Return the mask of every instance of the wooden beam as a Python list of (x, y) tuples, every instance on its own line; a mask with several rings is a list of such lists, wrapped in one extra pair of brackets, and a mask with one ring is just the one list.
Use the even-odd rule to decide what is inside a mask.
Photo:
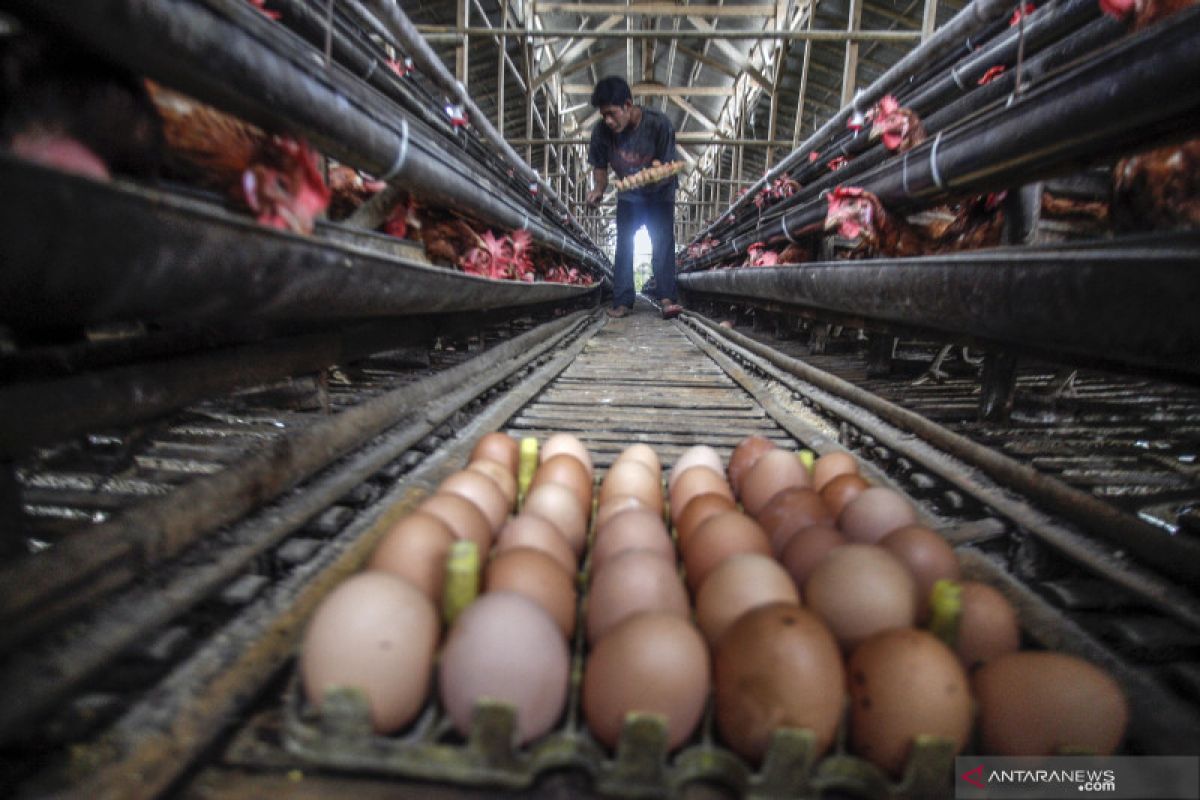
[[(765, 92), (771, 92), (771, 84), (761, 72), (752, 66), (743, 54), (729, 42), (721, 39), (716, 35), (722, 32), (716, 30), (715, 26), (700, 17), (691, 16), (687, 18), (695, 28), (705, 33), (715, 47), (725, 55), (739, 72), (743, 72)], [(753, 31), (740, 31), (739, 33), (753, 34)], [(752, 35), (746, 38), (760, 38)]]
[[(859, 46), (856, 40), (847, 40), (846, 45), (840, 106), (844, 107), (850, 103), (857, 87), (856, 76), (858, 61)], [(848, 15), (847, 32), (852, 33), (858, 30), (861, 24), (861, 17), (863, 0), (851, 0)]]
[(541, 28), (530, 31), (481, 27), (464, 28), (461, 32), (449, 25), (418, 25), (418, 30), (429, 42), (457, 41), (468, 35), (504, 35), (537, 39), (573, 39), (582, 35), (592, 39), (710, 39), (718, 41), (739, 40), (804, 40), (835, 42), (852, 41), (875, 41), (897, 43), (917, 42), (921, 35), (919, 31), (876, 30), (862, 29), (855, 31), (820, 29), (805, 31), (780, 30), (772, 28), (759, 30), (747, 29), (716, 29), (699, 18), (688, 17), (689, 20), (699, 20), (706, 28), (676, 31), (669, 29), (624, 31), (614, 30), (598, 31), (594, 29), (584, 31), (560, 28)]
[(464, 87), (468, 88), (469, 70), (469, 35), (465, 33), (470, 27), (470, 0), (459, 0), (456, 4), (456, 32), (461, 34), (462, 38), (455, 49), (456, 78)]
[(657, 2), (633, 4), (628, 6), (609, 3), (588, 3), (540, 2), (536, 6), (539, 12), (556, 12), (590, 16), (616, 13), (662, 17), (679, 17), (699, 14), (708, 17), (729, 17), (733, 18), (756, 17), (769, 17), (775, 14), (775, 4), (746, 5), (742, 6), (723, 6), (695, 4), (682, 5), (675, 3)]
[[(696, 97), (728, 96), (733, 94), (733, 87), (714, 87), (702, 86), (680, 87), (666, 86), (658, 84), (638, 83), (631, 86), (632, 92), (635, 96)], [(563, 93), (570, 95), (590, 95), (594, 87), (584, 84), (563, 84)]]
[[(588, 29), (583, 38), (569, 45), (556, 57), (550, 68), (539, 74), (531, 87), (530, 92), (542, 85), (564, 69), (566, 65), (585, 53), (596, 40), (587, 34), (602, 32), (607, 33), (624, 19), (624, 15), (614, 15), (608, 17), (594, 28)], [(579, 35), (578, 31), (573, 35)]]
[[(709, 131), (716, 131), (719, 127), (716, 121), (712, 120), (708, 115), (698, 109), (689, 102), (678, 96), (669, 96), (669, 100), (681, 108), (689, 115), (696, 119), (699, 123)], [(682, 134), (677, 134), (677, 142)]]
[(937, 5), (937, 0), (925, 0), (921, 30), (922, 38), (923, 42), (932, 36), (936, 27)]

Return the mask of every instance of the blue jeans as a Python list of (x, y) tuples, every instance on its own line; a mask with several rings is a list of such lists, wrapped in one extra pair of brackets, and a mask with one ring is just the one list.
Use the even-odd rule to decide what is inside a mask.
[(657, 288), (657, 294), (660, 299), (677, 300), (675, 274), (674, 201), (644, 203), (618, 200), (616, 214), (617, 237), (614, 270), (614, 307), (624, 306), (632, 307), (635, 299), (633, 276), (634, 237), (642, 225), (646, 226), (652, 244), (652, 268)]

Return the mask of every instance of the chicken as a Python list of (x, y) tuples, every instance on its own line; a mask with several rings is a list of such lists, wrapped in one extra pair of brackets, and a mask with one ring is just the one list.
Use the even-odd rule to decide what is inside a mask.
[(420, 238), (422, 223), (418, 205), (415, 199), (405, 193), (392, 208), (382, 225), (382, 230), (386, 233), (400, 239), (413, 238)]
[(1114, 167), (1113, 215), (1118, 227), (1129, 230), (1193, 228), (1200, 227), (1200, 139), (1194, 139), (1181, 144), (1160, 148), (1123, 159)]
[(426, 255), (431, 263), (457, 267), (461, 265), (473, 249), (480, 246), (481, 239), (478, 233), (464, 220), (456, 216), (443, 214), (422, 209), (419, 236), (425, 248)]
[(342, 165), (331, 166), (328, 175), (331, 198), (328, 210), (329, 218), (335, 220), (342, 220), (348, 217), (366, 201), (384, 188), (387, 183), (366, 177), (355, 169)]
[(467, 273), (495, 279), (507, 279), (513, 277), (512, 251), (511, 242), (507, 237), (498, 237), (489, 229), (481, 236), (477, 236), (479, 242), (470, 249), (460, 262), (463, 271)]
[(967, 201), (954, 208), (952, 220), (925, 228), (909, 224), (904, 218), (888, 213), (877, 196), (859, 187), (839, 187), (830, 194), (825, 228), (855, 243), (850, 257), (909, 257), (957, 251), (995, 245), (999, 243), (1004, 217), (997, 207), (1004, 196), (992, 194)]
[(779, 255), (779, 264), (797, 264), (806, 262), (811, 260), (812, 256), (811, 251), (807, 248), (801, 245), (794, 243), (789, 243)]
[(305, 234), (311, 233), (316, 219), (329, 206), (330, 192), (317, 168), (316, 153), (303, 141), (287, 136), (271, 134), (220, 111), (150, 81), (145, 82), (150, 95), (163, 119), (170, 166), (178, 176), (222, 192), (254, 213), (260, 223), (274, 228)]
[(775, 266), (778, 262), (779, 257), (777, 253), (769, 249), (761, 242), (755, 242), (749, 246), (748, 250), (747, 259), (744, 266), (754, 267), (771, 266)]
[(1196, 3), (1198, 0), (1099, 0), (1100, 7), (1103, 12), (1119, 20), (1130, 21), (1132, 31), (1138, 31), (1162, 20)]
[(156, 177), (161, 164), (163, 144), (162, 124), (140, 81), (108, 63), (40, 33), (26, 30), (0, 37), (0, 145), (18, 157), (56, 169), (105, 181), (114, 173), (145, 178)]
[(888, 151), (901, 153), (906, 152), (923, 143), (928, 137), (927, 132), (917, 114), (899, 104), (893, 96), (887, 95), (880, 100), (875, 109), (873, 122), (869, 137), (871, 141), (882, 139), (884, 146)]

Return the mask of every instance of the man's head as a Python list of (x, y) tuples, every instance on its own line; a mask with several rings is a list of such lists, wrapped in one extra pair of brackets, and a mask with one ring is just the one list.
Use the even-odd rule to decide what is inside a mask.
[(615, 133), (619, 133), (629, 125), (633, 114), (632, 94), (628, 83), (620, 77), (610, 76), (599, 81), (594, 88), (591, 99), (591, 105), (599, 110), (607, 127)]

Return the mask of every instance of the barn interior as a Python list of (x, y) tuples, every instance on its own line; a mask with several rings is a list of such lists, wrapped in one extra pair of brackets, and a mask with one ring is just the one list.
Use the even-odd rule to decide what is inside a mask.
[[(5, 0), (0, 9), (0, 676), (0, 786), (9, 797), (580, 797), (935, 798), (956, 796), (956, 754), (1172, 756), (1195, 786), (1200, 736), (1200, 7), (1187, 0), (417, 0)], [(933, 619), (960, 612), (959, 585), (985, 586), (1016, 620), (1012, 650), (1062, 656), (1116, 693), (1114, 711), (1089, 695), (1054, 721), (1113, 734), (1108, 744), (1069, 738), (1006, 749), (996, 744), (984, 673), (1015, 653), (959, 664), (967, 722), (954, 734), (913, 711), (893, 762), (883, 761), (850, 676), (865, 673), (838, 629), (836, 713), (826, 733), (783, 713), (748, 751), (723, 706), (721, 637), (710, 634), (687, 538), (677, 478), (711, 461), (731, 513), (748, 520), (776, 562), (819, 518), (766, 510), (784, 491), (817, 496), (822, 459), (849, 453), (862, 486), (902, 503), (904, 519), (867, 534), (823, 505), (829, 535), (872, 550), (898, 526), (931, 530), (957, 563), (937, 605), (915, 585), (907, 632), (956, 646)], [(384, 731), (367, 690), (312, 692), (313, 619), (373, 565), (390, 535), (449, 488), (495, 432), (511, 447), (513, 496), (479, 543), (448, 522), (430, 606), (438, 616), (423, 666), (398, 670), (419, 685), (411, 715)], [(584, 526), (571, 546), (560, 702), (536, 736), (515, 702), (473, 693), (460, 722), (448, 697), (451, 626), (490, 594), (504, 531), (535, 492), (563, 434), (585, 448)], [(601, 733), (588, 683), (599, 672), (595, 551), (621, 466), (650, 449), (654, 496), (688, 629), (705, 646), (691, 727), (676, 737), (671, 712), (625, 705), (611, 737)], [(675, 130), (675, 271), (682, 314), (666, 320), (638, 249), (634, 314), (611, 318), (618, 188), (590, 206), (593, 85), (608, 75), (627, 79), (637, 105), (664, 114)], [(793, 456), (757, 489), (733, 477), (748, 440)], [(1086, 679), (1012, 688), (1004, 707), (1052, 709)], [(820, 617), (817, 591), (791, 571), (793, 606)], [(766, 704), (774, 709), (828, 692), (797, 688)], [(615, 682), (654, 685), (631, 666)], [(482, 668), (503, 671), (499, 641)], [(926, 673), (897, 666), (910, 689)]]

